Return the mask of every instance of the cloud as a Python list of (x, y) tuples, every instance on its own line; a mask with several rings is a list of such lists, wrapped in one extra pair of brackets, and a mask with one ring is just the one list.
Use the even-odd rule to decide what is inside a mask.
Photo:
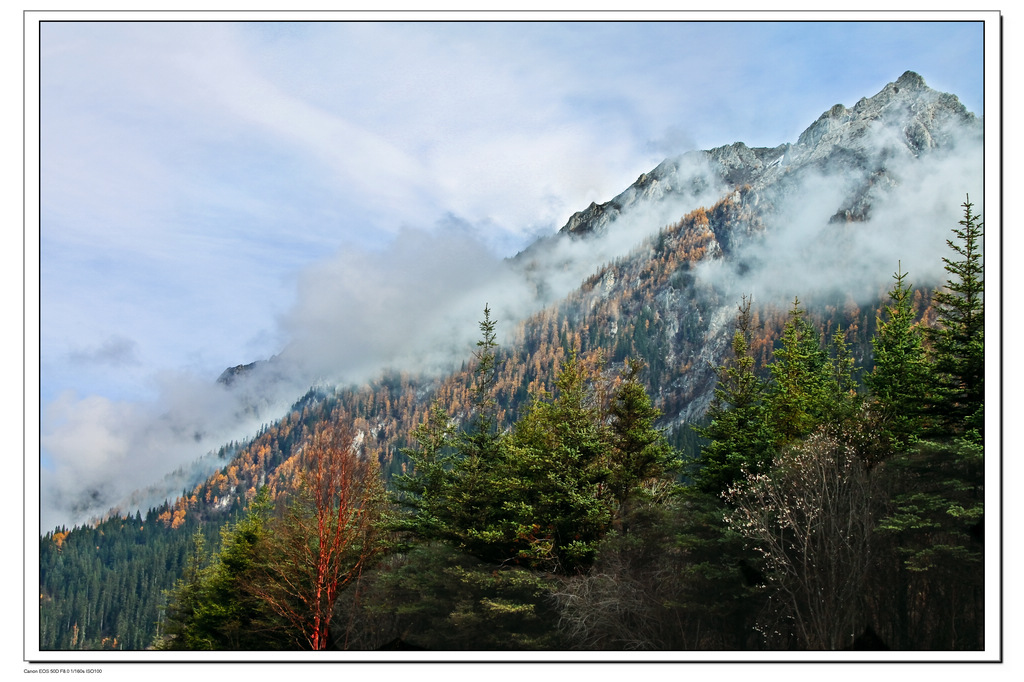
[(387, 248), (371, 252), (357, 247), (340, 249), (333, 257), (306, 269), (299, 280), (296, 304), (280, 321), (290, 342), (281, 355), (281, 361), (292, 364), (302, 376), (333, 381), (362, 381), (388, 366), (407, 368), (436, 369), (440, 364), (450, 362), (456, 349), (476, 332), (474, 321), (480, 318), (488, 295), (516, 297), (524, 292), (514, 288), (505, 264), (469, 233), (456, 224), (431, 231), (403, 229)]
[[(157, 400), (150, 404), (119, 402), (93, 396), (61, 395), (44, 414), (42, 445), (53, 461), (52, 471), (44, 472), (44, 520), (71, 517), (78, 521), (99, 513), (153, 482), (155, 473), (193, 465), (206, 453), (231, 439), (247, 437), (258, 424), (276, 417), (312, 383), (359, 383), (388, 368), (433, 373), (446, 371), (471, 354), (484, 304), (490, 305), (502, 336), (513, 330), (516, 323), (545, 305), (560, 300), (604, 264), (627, 255), (636, 245), (697, 207), (711, 205), (726, 192), (699, 154), (676, 159), (677, 170), (654, 185), (654, 201), (640, 201), (592, 236), (581, 240), (562, 236), (545, 240), (513, 261), (495, 256), (475, 226), (452, 215), (427, 229), (402, 228), (386, 246), (348, 245), (299, 273), (292, 306), (280, 318), (274, 337), (288, 340), (281, 353), (226, 386), (194, 374), (165, 372), (158, 377)], [(730, 261), (705, 261), (696, 274), (734, 299), (751, 292), (756, 300), (784, 305), (796, 295), (805, 300), (834, 292), (865, 300), (886, 285), (899, 260), (917, 285), (940, 282), (946, 235), (958, 219), (959, 203), (949, 199), (968, 192), (980, 198), (980, 139), (964, 138), (948, 150), (929, 153), (920, 160), (893, 153), (892, 140), (884, 132), (863, 141), (868, 159), (885, 159), (887, 176), (899, 180), (894, 192), (874, 191), (869, 221), (838, 223), (831, 219), (864, 186), (867, 171), (845, 166), (841, 172), (798, 172), (785, 188), (786, 201), (767, 214), (763, 237), (739, 244)], [(113, 336), (102, 343), (72, 353), (78, 362), (111, 363), (134, 357), (134, 342)], [(146, 500), (159, 504), (160, 490), (153, 489)], [(621, 199), (626, 202), (637, 192), (630, 188)]]
[[(82, 396), (67, 390), (45, 406), (41, 415), (40, 444), (45, 463), (40, 472), (41, 529), (52, 528), (59, 524), (84, 523), (120, 505), (124, 511), (123, 503), (133, 491), (146, 488), (173, 469), (188, 467), (227, 442), (250, 436), (260, 424), (280, 415), (287, 403), (281, 396), (293, 397), (294, 386), (287, 391), (262, 390), (257, 398), (247, 390), (233, 390), (193, 374), (178, 372), (161, 374), (156, 380), (158, 398), (150, 402), (115, 400), (96, 395)], [(176, 487), (160, 490), (147, 503), (153, 506), (180, 493), (183, 482), (175, 480)], [(196, 475), (208, 474), (213, 466), (223, 465), (214, 461), (194, 470)]]
[[(983, 212), (983, 155), (979, 131), (961, 134), (946, 147), (914, 155), (894, 139), (891, 129), (877, 130), (863, 140), (863, 150), (868, 160), (864, 167), (846, 167), (825, 172), (806, 166), (785, 188), (784, 203), (765, 215), (765, 232), (738, 245), (729, 260), (705, 261), (697, 268), (697, 275), (735, 301), (746, 293), (763, 303), (785, 304), (797, 297), (803, 300), (847, 295), (862, 303), (871, 300), (891, 284), (891, 275), (899, 268), (910, 275), (908, 281), (918, 286), (940, 286), (946, 279), (942, 258), (950, 255), (946, 242), (962, 216), (961, 205), (968, 194), (976, 199), (975, 212)], [(871, 206), (865, 220), (835, 221), (833, 216), (867, 186)], [(885, 167), (885, 176), (868, 177), (873, 168)]]
[(111, 336), (97, 347), (89, 348), (77, 348), (69, 352), (69, 360), (75, 364), (98, 365), (114, 367), (127, 366), (134, 366), (139, 364), (137, 343), (133, 340), (118, 336)]
[(685, 152), (696, 149), (696, 142), (690, 133), (678, 126), (670, 126), (659, 138), (651, 139), (647, 144), (647, 148), (654, 153), (666, 158), (680, 155)]

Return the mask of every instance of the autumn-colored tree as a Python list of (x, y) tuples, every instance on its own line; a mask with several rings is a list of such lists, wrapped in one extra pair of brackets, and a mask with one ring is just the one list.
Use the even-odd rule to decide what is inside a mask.
[(361, 456), (355, 451), (351, 430), (339, 424), (328, 422), (317, 428), (301, 453), (300, 489), (289, 502), (284, 514), (273, 526), (259, 576), (252, 589), (295, 628), (295, 638), (300, 645), (314, 650), (326, 648), (329, 642), (329, 629), (338, 593), (360, 574), (383, 550), (381, 522), (386, 513), (385, 492), (375, 458)]

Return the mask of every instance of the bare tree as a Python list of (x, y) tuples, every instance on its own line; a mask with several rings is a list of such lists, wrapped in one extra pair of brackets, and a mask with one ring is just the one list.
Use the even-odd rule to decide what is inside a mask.
[(329, 641), (329, 627), (339, 591), (355, 580), (382, 549), (378, 522), (385, 509), (385, 493), (376, 459), (361, 456), (355, 451), (351, 429), (329, 422), (319, 426), (300, 454), (300, 486), (283, 517), (274, 526), (261, 564), (263, 568), (252, 590), (294, 626), (298, 643), (315, 650), (326, 648)]
[(772, 642), (794, 637), (804, 648), (834, 650), (848, 647), (859, 632), (863, 590), (871, 558), (872, 512), (872, 475), (859, 452), (864, 444), (864, 434), (848, 434), (835, 427), (821, 429), (777, 458), (771, 471), (750, 475), (726, 491), (725, 498), (735, 508), (727, 517), (728, 524), (748, 539), (765, 560), (771, 617), (764, 617), (758, 627)]

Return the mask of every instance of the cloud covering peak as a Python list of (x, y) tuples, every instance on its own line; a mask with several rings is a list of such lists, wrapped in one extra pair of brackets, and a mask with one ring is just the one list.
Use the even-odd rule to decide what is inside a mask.
[[(615, 195), (666, 156), (741, 140), (753, 146), (790, 141), (832, 101), (853, 101), (912, 66), (934, 83), (979, 104), (981, 31), (971, 23), (863, 23), (627, 22), (421, 23), (45, 22), (40, 30), (40, 328), (42, 525), (80, 521), (139, 485), (257, 428), (315, 381), (355, 380), (413, 359), (422, 368), (440, 368), (471, 344), (483, 303), (490, 303), (499, 320), (512, 321), (573, 287), (602, 263), (711, 197), (692, 195), (658, 214), (625, 216), (606, 238), (585, 244), (556, 240), (531, 278), (504, 259), (541, 236), (551, 236), (576, 210)], [(275, 357), (230, 388), (215, 381), (224, 368)], [(838, 64), (826, 56), (869, 43), (870, 54)]]

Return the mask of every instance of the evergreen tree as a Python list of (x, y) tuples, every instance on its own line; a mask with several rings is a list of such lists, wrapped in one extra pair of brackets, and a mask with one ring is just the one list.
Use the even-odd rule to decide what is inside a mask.
[(599, 371), (572, 354), (557, 374), (554, 393), (539, 393), (525, 415), (506, 433), (497, 432), (493, 395), (495, 364), (494, 325), (486, 308), (478, 344), (473, 417), (465, 431), (457, 434), (439, 407), (434, 406), (426, 422), (414, 432), (420, 447), (408, 453), (415, 467), (412, 473), (396, 480), (410, 514), (404, 526), (422, 540), (439, 541), (491, 564), (516, 564), (568, 573), (584, 569), (592, 561), (595, 543), (608, 530), (613, 496), (620, 502), (635, 492), (643, 479), (666, 476), (676, 457), (652, 423), (658, 416), (636, 375), (640, 367), (633, 367), (607, 407), (598, 391)]
[(984, 551), (984, 485), (982, 448), (961, 437), (952, 441), (922, 441), (908, 451), (895, 455), (882, 471), (888, 493), (884, 499), (886, 508), (876, 527), (876, 532), (889, 547), (888, 583), (882, 587), (890, 597), (879, 604), (879, 622), (890, 621), (896, 625), (893, 641), (904, 648), (947, 649), (976, 649), (984, 646), (984, 596), (985, 592)]
[(451, 500), (458, 485), (457, 471), (458, 457), (454, 448), (456, 427), (441, 405), (435, 401), (430, 407), (425, 421), (413, 429), (410, 435), (417, 447), (403, 449), (402, 453), (408, 458), (412, 469), (410, 473), (395, 476), (391, 481), (398, 492), (395, 500), (406, 512), (397, 523), (396, 529), (410, 532), (418, 538), (443, 540), (450, 542), (458, 540), (451, 526)]
[(769, 415), (775, 426), (777, 448), (789, 445), (810, 434), (835, 404), (832, 400), (836, 396), (834, 377), (828, 355), (821, 343), (821, 335), (807, 319), (798, 299), (794, 299), (789, 319), (783, 331), (780, 348), (776, 349), (770, 371), (773, 382), (767, 401)]
[(496, 339), (496, 321), (491, 319), (489, 305), (485, 304), (483, 320), (479, 322), (481, 337), (477, 342), (477, 350), (474, 355), (478, 363), (474, 374), (473, 399), (475, 412), (473, 427), (469, 434), (483, 436), (493, 436), (496, 428), (496, 402), (494, 394), (497, 367), (496, 350), (498, 346)]
[(248, 507), (245, 514), (237, 523), (222, 530), (221, 549), (206, 586), (206, 603), (200, 613), (201, 617), (209, 622), (208, 630), (217, 650), (238, 650), (285, 649), (289, 647), (288, 624), (278, 617), (263, 600), (253, 593), (252, 584), (256, 578), (262, 552), (269, 540), (271, 516), (273, 508), (268, 489), (262, 486)]
[(574, 352), (563, 365), (557, 378), (555, 396), (538, 396), (527, 414), (516, 423), (510, 438), (509, 453), (521, 484), (518, 506), (519, 532), (529, 541), (529, 550), (524, 554), (537, 566), (565, 573), (573, 573), (586, 568), (592, 562), (597, 542), (608, 529), (610, 509), (600, 490), (610, 474), (606, 456), (608, 437), (589, 373)]
[(710, 441), (702, 450), (691, 471), (694, 486), (708, 494), (717, 495), (726, 489), (746, 471), (759, 471), (770, 465), (775, 437), (770, 426), (766, 410), (767, 385), (755, 372), (755, 361), (750, 351), (751, 329), (750, 315), (751, 299), (744, 297), (740, 306), (732, 346), (732, 358), (718, 369), (718, 382), (713, 400), (707, 412), (708, 425), (695, 429), (700, 436)]
[(167, 649), (194, 650), (206, 650), (214, 648), (206, 631), (199, 623), (201, 618), (200, 613), (206, 601), (205, 584), (209, 574), (209, 569), (204, 567), (208, 559), (205, 548), (205, 538), (199, 530), (192, 535), (192, 545), (187, 565), (182, 576), (168, 593), (168, 604), (165, 617), (163, 634), (156, 648)]
[(456, 436), (457, 466), (453, 469), (456, 475), (447, 504), (451, 516), (448, 536), (457, 540), (455, 545), (484, 560), (498, 563), (508, 558), (510, 544), (515, 545), (515, 524), (509, 520), (507, 506), (510, 492), (515, 488), (514, 482), (510, 481), (504, 439), (497, 431), (496, 401), (494, 394), (497, 367), (495, 321), (491, 319), (489, 306), (485, 305), (484, 316), (479, 325), (481, 337), (477, 343), (473, 391), (473, 416), (468, 427)]
[(912, 288), (906, 281), (907, 274), (900, 267), (893, 276), (895, 283), (889, 294), (889, 302), (885, 308), (885, 319), (878, 317), (878, 332), (871, 340), (874, 351), (874, 369), (865, 380), (874, 397), (883, 420), (889, 424), (888, 432), (896, 443), (904, 446), (917, 434), (929, 379), (929, 373), (920, 327), (915, 324), (913, 310), (911, 306)]
[(842, 422), (858, 417), (864, 399), (860, 395), (857, 377), (860, 370), (846, 341), (846, 333), (838, 326), (828, 345), (829, 360), (831, 368), (831, 376), (828, 382), (828, 391), (831, 395), (825, 414), (827, 420)]
[(243, 518), (232, 526), (222, 528), (221, 550), (207, 568), (197, 571), (194, 567), (202, 554), (202, 535), (196, 534), (196, 548), (183, 578), (169, 595), (163, 634), (155, 641), (155, 648), (166, 650), (248, 650), (287, 649), (292, 643), (287, 624), (275, 615), (266, 603), (252, 592), (251, 588), (258, 575), (263, 549), (268, 541), (268, 525), (271, 508), (268, 489), (260, 489)]
[(934, 367), (935, 393), (931, 412), (950, 434), (963, 435), (969, 430), (976, 431), (979, 438), (983, 436), (984, 368), (984, 329), (983, 224), (972, 211), (973, 206), (968, 197), (964, 204), (964, 219), (958, 222), (961, 228), (952, 228), (957, 240), (947, 239), (947, 243), (957, 256), (953, 258), (943, 258), (949, 277), (944, 290), (937, 291), (934, 297), (937, 326), (929, 330), (930, 354)]
[(339, 603), (338, 628), (334, 638), (338, 648), (354, 650), (411, 649), (446, 650), (541, 650), (562, 648), (555, 632), (558, 620), (552, 596), (560, 581), (557, 577), (518, 566), (490, 564), (443, 543), (421, 543), (404, 552), (390, 556), (381, 569), (363, 576), (356, 588), (345, 593)]
[(496, 404), (493, 394), (496, 370), (495, 322), (491, 319), (489, 307), (485, 307), (484, 318), (480, 323), (481, 337), (477, 344), (473, 391), (473, 413), (467, 428), (460, 433), (438, 403), (433, 405), (425, 422), (412, 432), (419, 447), (405, 451), (413, 466), (412, 474), (396, 477), (395, 484), (401, 493), (398, 501), (409, 510), (399, 528), (410, 531), (420, 540), (440, 541), (485, 561), (499, 563), (515, 557), (527, 545), (512, 512), (519, 508), (513, 497), (520, 488), (508, 463), (504, 436), (497, 432)]
[(614, 501), (619, 508), (619, 517), (628, 517), (628, 506), (631, 498), (637, 494), (645, 482), (658, 479), (670, 480), (681, 465), (679, 455), (668, 443), (663, 432), (654, 426), (661, 413), (653, 404), (639, 377), (642, 366), (639, 362), (630, 360), (626, 364), (622, 382), (614, 391), (609, 408), (610, 424), (610, 454), (608, 486)]
[(959, 241), (946, 240), (957, 256), (943, 259), (950, 277), (944, 290), (934, 294), (937, 327), (925, 330), (932, 375), (925, 414), (932, 422), (916, 446), (896, 455), (885, 469), (889, 491), (886, 514), (878, 523), (878, 533), (889, 541), (898, 558), (889, 589), (894, 596), (892, 619), (901, 625), (895, 636), (921, 648), (970, 649), (984, 646), (984, 445), (983, 441), (984, 385), (984, 334), (981, 226), (969, 200), (965, 202), (961, 229), (953, 229)]

